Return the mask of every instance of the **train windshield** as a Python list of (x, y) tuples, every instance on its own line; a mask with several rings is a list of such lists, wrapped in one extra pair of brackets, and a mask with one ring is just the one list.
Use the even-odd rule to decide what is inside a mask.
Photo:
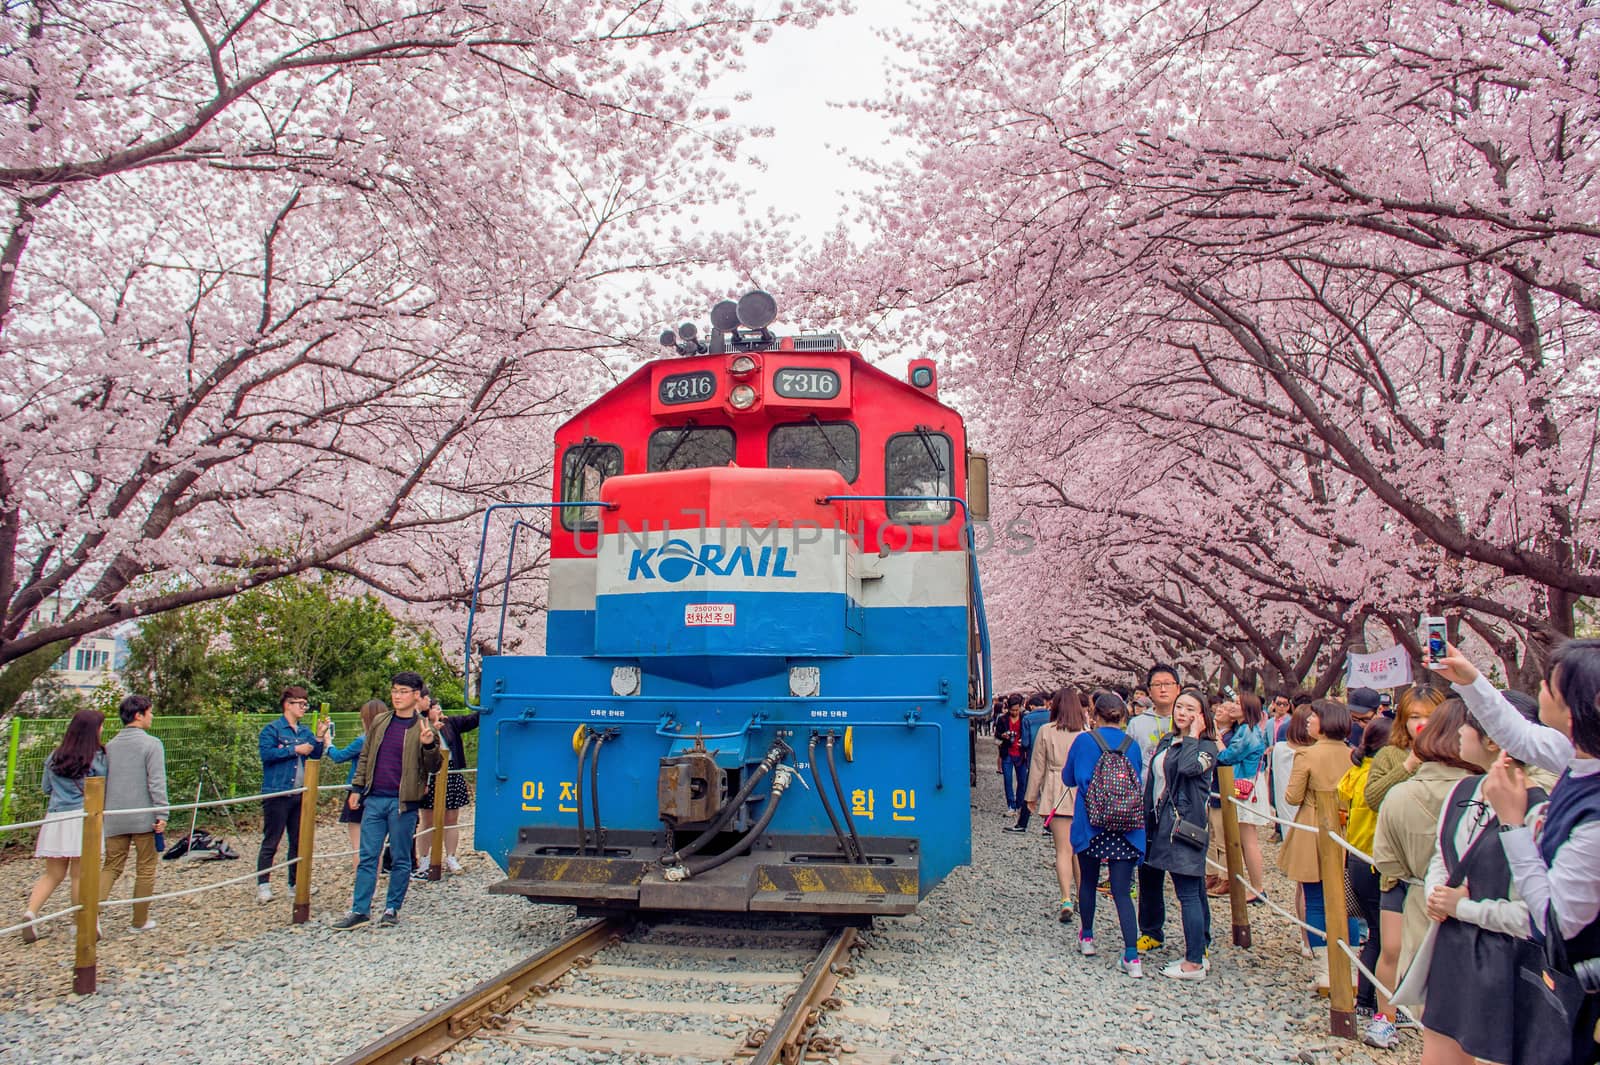
[(822, 422), (813, 415), (807, 422), (775, 426), (769, 435), (768, 464), (770, 468), (834, 469), (848, 482), (855, 482), (859, 468), (859, 435), (855, 426), (848, 422)]
[(660, 429), (650, 435), (648, 447), (648, 471), (655, 472), (725, 466), (734, 461), (735, 443), (733, 430), (723, 427), (698, 427), (691, 421), (681, 426)]
[[(893, 496), (953, 496), (952, 445), (949, 436), (919, 426), (915, 431), (891, 436), (885, 450), (885, 494)], [(931, 524), (946, 521), (951, 515), (952, 503), (928, 500), (911, 500), (886, 504), (890, 520), (912, 524)]]
[[(582, 442), (569, 446), (563, 458), (560, 501), (598, 501), (601, 486), (606, 478), (621, 474), (623, 461), (621, 448), (617, 445), (599, 443), (588, 437)], [(562, 523), (567, 530), (592, 530), (598, 528), (599, 508), (594, 506), (572, 506), (559, 509)]]

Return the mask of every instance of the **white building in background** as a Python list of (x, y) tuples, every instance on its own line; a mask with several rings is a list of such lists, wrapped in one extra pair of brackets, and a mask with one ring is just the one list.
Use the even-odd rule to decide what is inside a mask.
[(117, 639), (113, 636), (96, 634), (81, 638), (53, 664), (52, 670), (64, 686), (84, 691), (93, 691), (108, 679), (116, 679), (122, 656)]
[[(85, 692), (93, 691), (108, 680), (120, 680), (119, 670), (125, 663), (128, 654), (125, 640), (116, 630), (83, 636), (51, 666), (51, 673), (65, 687)], [(35, 615), (35, 624), (55, 623), (72, 605), (56, 595), (45, 601)]]

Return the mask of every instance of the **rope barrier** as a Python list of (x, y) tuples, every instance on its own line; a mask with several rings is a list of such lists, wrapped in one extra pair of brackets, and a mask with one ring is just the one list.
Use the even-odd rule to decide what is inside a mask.
[(119, 815), (167, 813), (242, 804), (274, 798), (295, 796), (304, 794), (306, 788), (302, 787), (277, 792), (183, 804), (176, 804), (138, 808), (106, 808), (105, 815)]
[(1350, 960), (1354, 967), (1361, 972), (1381, 994), (1384, 999), (1389, 1000), (1395, 1010), (1404, 1012), (1410, 1024), (1420, 1027), (1420, 1021), (1407, 1006), (1392, 1003), (1394, 992), (1385, 986), (1360, 960), (1358, 955), (1345, 940), (1336, 938), (1332, 940)]
[(77, 913), (83, 909), (82, 905), (73, 905), (71, 907), (5, 928), (0, 928), (0, 936), (8, 935), (30, 927), (37, 927), (54, 920)]
[(1308, 933), (1320, 937), (1325, 937), (1325, 930), (1315, 928), (1280, 906), (1263, 892), (1258, 894), (1264, 905)]
[[(201, 893), (238, 883), (248, 879), (254, 879), (262, 873), (271, 873), (299, 863), (301, 859), (297, 857), (264, 870), (253, 870), (239, 876), (191, 888), (144, 897), (123, 899), (104, 899), (100, 904), (101, 909), (172, 899)], [(319, 853), (316, 857), (325, 857)]]
[[(7, 825), (0, 825), (0, 832), (6, 832), (43, 826), (53, 820), (60, 821), (82, 821), (86, 815), (81, 808), (73, 811), (62, 811), (38, 820)], [(63, 813), (69, 816), (61, 817)]]
[[(107, 808), (106, 815), (166, 814), (232, 805), (238, 805), (273, 798), (305, 794), (306, 790), (302, 787), (270, 793), (262, 793), (248, 796), (199, 802), (137, 808)], [(0, 825), (0, 833), (16, 831), (40, 827), (54, 820), (64, 819), (53, 815), (36, 820)], [(320, 785), (316, 792), (348, 791), (348, 783)], [(448, 769), (446, 774), (477, 774), (477, 768)], [(81, 821), (86, 814), (81, 810), (65, 811), (72, 820)]]
[(1226, 798), (1237, 806), (1248, 811), (1254, 815), (1259, 816), (1283, 826), (1313, 833), (1317, 833), (1321, 830), (1316, 826), (1303, 824), (1297, 821), (1287, 820), (1262, 811), (1254, 805), (1243, 802), (1233, 795), (1226, 796)]

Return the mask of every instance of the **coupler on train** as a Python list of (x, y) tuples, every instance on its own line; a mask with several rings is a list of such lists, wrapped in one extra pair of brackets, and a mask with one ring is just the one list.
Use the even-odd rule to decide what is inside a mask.
[[(584, 914), (644, 910), (790, 913), (839, 918), (912, 914), (919, 901), (920, 866), (917, 839), (859, 835), (834, 760), (837, 733), (812, 731), (807, 750), (811, 781), (789, 761), (795, 753), (785, 740), (776, 740), (759, 761), (732, 772), (697, 738), (687, 750), (661, 758), (657, 778), (657, 829), (607, 829), (601, 820), (600, 769), (601, 748), (616, 735), (616, 729), (585, 729), (578, 743), (578, 828), (528, 826), (520, 828), (507, 862), (508, 877), (490, 888), (493, 893), (522, 895), (535, 902), (577, 905)], [(820, 800), (833, 835), (775, 834), (768, 829), (783, 803)]]

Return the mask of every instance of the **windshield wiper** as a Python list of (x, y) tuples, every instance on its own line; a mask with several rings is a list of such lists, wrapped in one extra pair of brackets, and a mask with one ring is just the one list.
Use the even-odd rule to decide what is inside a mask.
[[(568, 451), (572, 458), (572, 472), (563, 478), (562, 491), (562, 502), (574, 504), (588, 501), (581, 499), (585, 481), (584, 472), (589, 454), (597, 448), (598, 442), (593, 436), (585, 436), (574, 451)], [(573, 489), (580, 498), (576, 500), (572, 499)]]
[(849, 464), (828, 435), (824, 426), (813, 411), (808, 416), (809, 423), (816, 427), (838, 464), (838, 472), (843, 476)]
[(916, 425), (913, 430), (923, 444), (933, 464), (935, 472), (942, 475), (946, 472), (945, 468), (932, 441), (932, 435), (925, 425)]
[(660, 471), (666, 471), (670, 469), (670, 462), (683, 444), (688, 438), (691, 431), (698, 426), (693, 418), (687, 420), (671, 447), (661, 461), (660, 466)]

